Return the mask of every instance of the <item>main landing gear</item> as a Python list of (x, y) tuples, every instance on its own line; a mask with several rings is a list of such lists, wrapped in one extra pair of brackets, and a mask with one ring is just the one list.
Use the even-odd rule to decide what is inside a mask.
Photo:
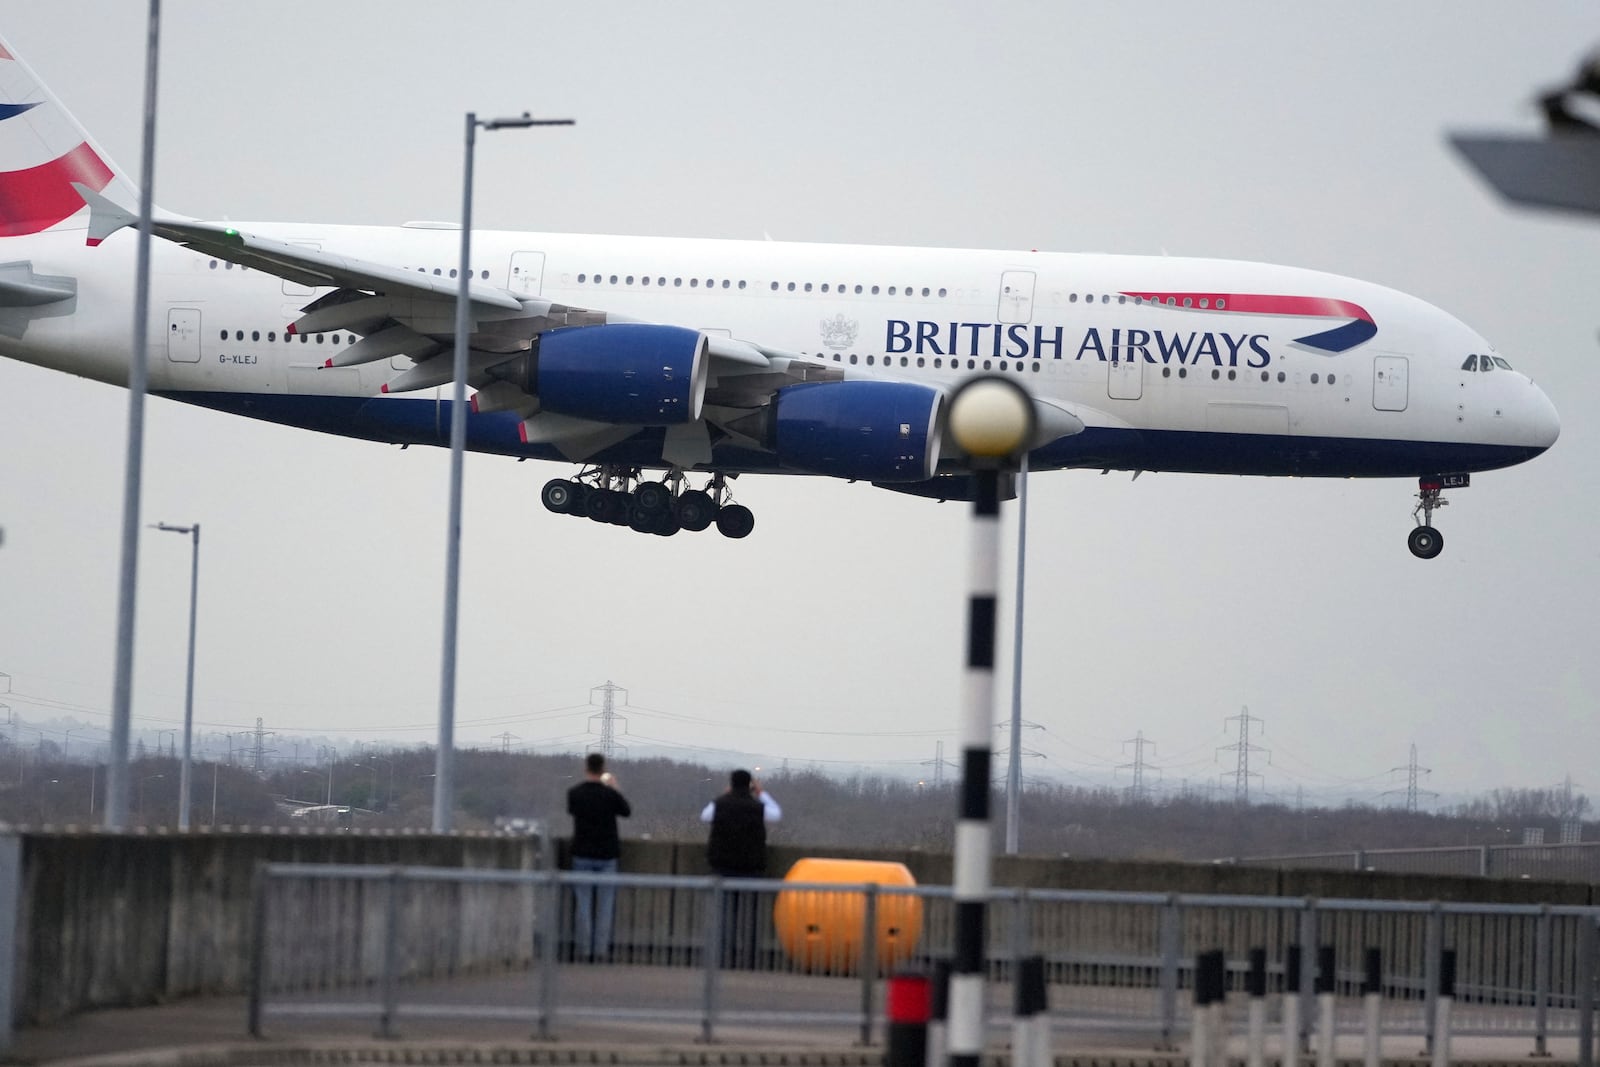
[(713, 525), (727, 538), (747, 537), (754, 528), (754, 517), (748, 508), (732, 503), (724, 474), (714, 474), (704, 489), (690, 489), (682, 471), (670, 471), (665, 481), (644, 481), (640, 469), (604, 465), (585, 469), (575, 479), (553, 479), (544, 486), (540, 497), (545, 507), (552, 512), (589, 518), (596, 522), (626, 526), (638, 532), (670, 537), (682, 530), (700, 533)]
[(1448, 505), (1448, 501), (1441, 495), (1444, 488), (1465, 488), (1470, 484), (1468, 475), (1425, 476), (1419, 479), (1418, 502), (1413, 511), (1413, 516), (1417, 524), (1408, 537), (1408, 545), (1413, 555), (1421, 559), (1431, 559), (1437, 557), (1443, 550), (1443, 536), (1431, 525), (1433, 510)]

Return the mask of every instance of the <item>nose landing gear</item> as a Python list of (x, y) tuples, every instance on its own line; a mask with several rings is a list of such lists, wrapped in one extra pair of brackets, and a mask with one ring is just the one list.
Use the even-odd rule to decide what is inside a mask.
[(1418, 501), (1413, 511), (1413, 517), (1417, 524), (1408, 537), (1408, 547), (1413, 555), (1421, 559), (1433, 559), (1442, 552), (1444, 541), (1441, 533), (1431, 525), (1434, 510), (1448, 505), (1448, 501), (1441, 495), (1445, 488), (1465, 488), (1471, 483), (1467, 474), (1458, 475), (1426, 476), (1419, 479)]

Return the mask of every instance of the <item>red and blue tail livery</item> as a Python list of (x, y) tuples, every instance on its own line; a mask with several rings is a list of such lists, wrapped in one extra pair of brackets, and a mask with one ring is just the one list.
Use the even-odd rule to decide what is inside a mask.
[(0, 47), (0, 237), (24, 236), (45, 231), (78, 214), (86, 206), (83, 198), (73, 187), (75, 182), (100, 193), (114, 180), (115, 171), (77, 129), (76, 124), (43, 88), (28, 67), (8, 51)]

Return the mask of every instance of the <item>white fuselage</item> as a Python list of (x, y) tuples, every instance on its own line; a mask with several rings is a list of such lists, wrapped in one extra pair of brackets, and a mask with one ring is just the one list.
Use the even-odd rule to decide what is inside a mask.
[[(474, 280), (512, 293), (745, 339), (837, 368), (848, 378), (888, 377), (943, 387), (979, 371), (1003, 373), (1082, 420), (1086, 430), (1035, 450), (1034, 469), (1071, 466), (1273, 474), (1407, 476), (1495, 468), (1528, 459), (1553, 443), (1559, 427), (1553, 405), (1529, 378), (1499, 362), (1488, 372), (1462, 369), (1469, 356), (1492, 356), (1492, 345), (1458, 320), (1419, 300), (1371, 283), (1307, 270), (1222, 260), (494, 232), (476, 232), (472, 246)], [(448, 400), (448, 387), (381, 397), (382, 387), (412, 365), (404, 356), (348, 368), (324, 369), (327, 360), (357, 339), (347, 332), (286, 337), (285, 326), (322, 292), (158, 241), (152, 249), (149, 386), (166, 395), (244, 414), (374, 439), (443, 442), (446, 416), (418, 412)], [(76, 278), (77, 296), (69, 305), (0, 308), (0, 354), (114, 383), (126, 383), (136, 233), (125, 229), (94, 249), (71, 229), (7, 239), (7, 262), (29, 262), (36, 275)], [(449, 279), (456, 271), (460, 234), (454, 228), (236, 224), (246, 232)], [(560, 458), (486, 422), (471, 442), (478, 450)], [(776, 471), (756, 450), (740, 447), (705, 466)], [(408, 405), (406, 416), (392, 419), (374, 404)], [(629, 457), (651, 466), (648, 443)]]

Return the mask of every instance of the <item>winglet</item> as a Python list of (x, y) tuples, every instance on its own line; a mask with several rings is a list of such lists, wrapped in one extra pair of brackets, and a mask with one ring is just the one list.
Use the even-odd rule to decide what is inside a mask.
[(82, 183), (73, 182), (72, 187), (90, 208), (90, 223), (88, 228), (86, 242), (88, 246), (95, 247), (112, 234), (138, 222), (137, 215)]

